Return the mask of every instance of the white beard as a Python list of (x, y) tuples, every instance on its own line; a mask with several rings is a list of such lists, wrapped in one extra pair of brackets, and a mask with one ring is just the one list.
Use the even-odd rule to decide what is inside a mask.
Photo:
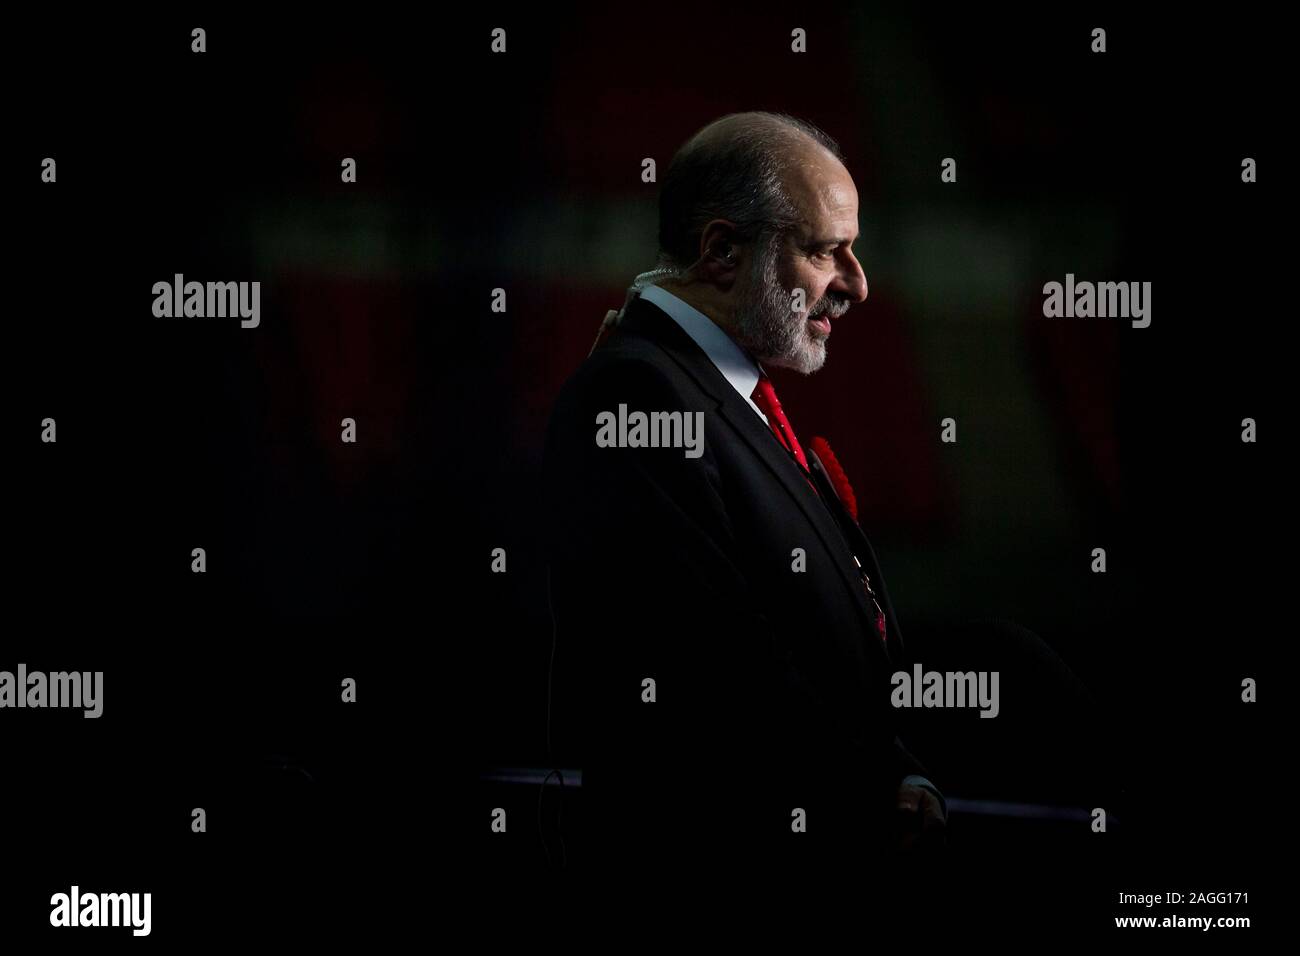
[(777, 250), (774, 241), (758, 251), (746, 291), (737, 303), (736, 313), (738, 342), (755, 357), (769, 365), (789, 368), (807, 376), (823, 367), (827, 356), (826, 340), (812, 331), (808, 319), (823, 314), (839, 316), (848, 308), (847, 303), (838, 303), (825, 296), (806, 311), (791, 310), (792, 292), (782, 287), (777, 270)]

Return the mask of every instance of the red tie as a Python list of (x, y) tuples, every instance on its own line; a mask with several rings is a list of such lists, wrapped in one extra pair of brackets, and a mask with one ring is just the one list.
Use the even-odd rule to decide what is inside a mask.
[(765, 374), (761, 374), (751, 398), (768, 419), (768, 424), (781, 442), (792, 453), (806, 472), (809, 468), (806, 457), (783, 411), (771, 381)]
[[(816, 491), (816, 487), (810, 476), (807, 459), (782, 409), (770, 379), (762, 373), (752, 396), (753, 401), (764, 413), (772, 430), (778, 439), (795, 457), (803, 468), (811, 487)], [(867, 574), (855, 555), (855, 561), (865, 589), (873, 607), (877, 631), (882, 642), (887, 644), (885, 616)]]

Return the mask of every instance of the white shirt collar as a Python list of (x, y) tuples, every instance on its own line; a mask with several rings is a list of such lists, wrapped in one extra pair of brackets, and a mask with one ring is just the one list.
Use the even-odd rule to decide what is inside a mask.
[(657, 286), (651, 285), (641, 290), (640, 297), (657, 306), (673, 318), (702, 349), (724, 377), (766, 424), (767, 419), (751, 398), (759, 380), (761, 369), (713, 320), (680, 298)]

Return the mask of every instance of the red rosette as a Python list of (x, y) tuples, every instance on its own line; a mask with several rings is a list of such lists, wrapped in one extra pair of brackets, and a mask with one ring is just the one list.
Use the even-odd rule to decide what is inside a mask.
[(810, 448), (821, 461), (838, 496), (853, 519), (857, 521), (858, 515), (856, 497), (845, 473), (829, 444), (824, 438), (818, 436), (811, 439)]

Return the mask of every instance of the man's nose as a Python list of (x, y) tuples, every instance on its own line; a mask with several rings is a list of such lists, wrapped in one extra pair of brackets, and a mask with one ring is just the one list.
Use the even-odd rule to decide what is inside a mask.
[(837, 276), (837, 290), (854, 303), (860, 303), (866, 300), (868, 293), (868, 285), (863, 269), (851, 250), (846, 248), (847, 258), (847, 263)]

